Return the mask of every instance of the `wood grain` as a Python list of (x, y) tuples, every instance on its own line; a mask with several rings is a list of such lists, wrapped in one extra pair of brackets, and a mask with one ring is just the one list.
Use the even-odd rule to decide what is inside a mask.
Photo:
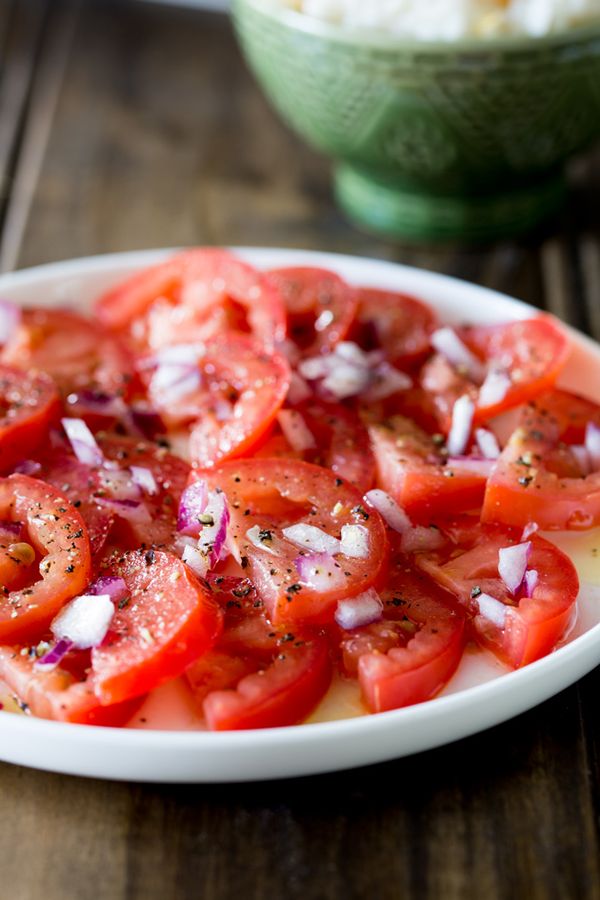
[[(0, 8), (0, 47), (13, 46), (0, 78), (0, 173), (5, 172), (2, 249), (5, 266), (20, 266), (89, 253), (204, 242), (308, 247), (394, 259), (467, 278), (507, 292), (556, 313), (600, 338), (600, 157), (590, 157), (573, 167), (571, 201), (563, 213), (540, 234), (483, 248), (406, 246), (383, 242), (354, 230), (332, 205), (328, 163), (306, 148), (280, 124), (247, 74), (224, 18), (136, 3), (92, 2), (81, 4), (56, 1), (31, 7), (15, 39), (16, 2)], [(408, 759), (353, 772), (285, 782), (234, 786), (163, 786), (115, 784), (62, 777), (0, 764), (0, 895), (23, 898), (95, 900), (265, 898), (454, 900), (599, 899), (600, 735), (597, 711), (600, 675), (594, 671), (577, 686), (515, 720), (451, 746)]]

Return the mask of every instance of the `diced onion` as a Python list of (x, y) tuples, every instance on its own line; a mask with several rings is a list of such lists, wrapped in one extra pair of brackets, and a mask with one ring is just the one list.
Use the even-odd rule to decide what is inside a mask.
[(285, 538), (296, 545), (302, 548), (313, 552), (335, 554), (340, 552), (340, 540), (330, 535), (318, 527), (304, 523), (299, 523), (282, 529), (282, 533)]
[(315, 439), (312, 433), (308, 427), (302, 415), (297, 410), (285, 409), (280, 411), (277, 417), (278, 422), (285, 437), (293, 450), (301, 453), (305, 451), (316, 447)]
[(343, 399), (360, 394), (368, 385), (370, 381), (370, 374), (368, 369), (362, 366), (358, 366), (342, 358), (338, 358), (332, 371), (321, 381), (321, 390), (327, 394), (331, 394), (337, 399)]
[(222, 491), (209, 491), (207, 503), (204, 514), (211, 517), (212, 523), (202, 524), (197, 548), (203, 553), (207, 560), (209, 569), (212, 569), (220, 557), (222, 549), (225, 543), (230, 518), (225, 495)]
[(5, 344), (12, 338), (21, 322), (22, 316), (22, 310), (15, 304), (6, 300), (0, 300), (0, 344)]
[(475, 429), (475, 438), (479, 449), (482, 455), (487, 459), (494, 460), (498, 458), (500, 454), (500, 449), (497, 438), (489, 429), (479, 428)]
[(529, 537), (533, 534), (538, 531), (539, 527), (536, 522), (530, 522), (525, 525), (521, 537), (521, 542), (527, 541)]
[(68, 640), (78, 649), (86, 649), (99, 646), (106, 635), (115, 612), (115, 607), (109, 594), (86, 594), (77, 597), (71, 601), (60, 611), (51, 624), (50, 629), (56, 640)]
[(494, 466), (494, 460), (466, 456), (464, 457), (448, 457), (446, 464), (446, 470), (451, 471), (457, 474), (462, 473), (488, 478), (490, 475)]
[(358, 524), (349, 524), (342, 526), (341, 532), (340, 551), (343, 555), (352, 558), (367, 558), (369, 555), (369, 531), (365, 526)]
[(71, 418), (64, 418), (60, 421), (62, 425), (76, 457), (81, 463), (90, 466), (100, 466), (103, 462), (103, 455), (92, 433), (85, 422), (81, 419)]
[(372, 489), (365, 494), (365, 499), (372, 507), (378, 511), (389, 527), (398, 532), (402, 533), (411, 528), (412, 524), (406, 513), (388, 493), (380, 489)]
[(73, 643), (68, 640), (60, 640), (52, 647), (35, 663), (35, 668), (47, 671), (54, 669), (64, 658), (73, 647)]
[(528, 541), (506, 547), (500, 549), (498, 555), (498, 571), (500, 576), (510, 593), (516, 594), (520, 587), (523, 581), (527, 567), (528, 560), (531, 552), (531, 542)]
[(174, 403), (197, 390), (201, 385), (202, 381), (201, 374), (198, 368), (170, 366), (160, 366), (153, 375), (150, 384), (150, 391), (156, 395), (160, 395), (161, 399), (165, 404)]
[(534, 569), (528, 569), (525, 574), (524, 579), (525, 595), (528, 597), (532, 597), (533, 593), (538, 581), (539, 575), (538, 571)]
[(254, 547), (275, 556), (279, 556), (280, 544), (279, 540), (270, 530), (267, 534), (270, 536), (261, 538), (261, 535), (265, 535), (265, 530), (256, 524), (246, 531), (246, 537)]
[(590, 458), (592, 469), (595, 471), (600, 469), (600, 428), (593, 422), (588, 422), (585, 434), (585, 446)]
[(480, 382), (484, 376), (484, 368), (481, 362), (462, 341), (451, 327), (442, 327), (431, 334), (430, 339), (432, 346), (454, 366), (465, 370), (475, 381)]
[(290, 386), (288, 391), (287, 400), (290, 404), (295, 405), (302, 402), (310, 397), (312, 392), (306, 381), (296, 372), (292, 372), (290, 382)]
[(13, 472), (15, 473), (33, 476), (37, 475), (41, 470), (42, 467), (40, 463), (34, 460), (27, 459), (22, 461), (18, 465), (14, 467)]
[(383, 611), (383, 604), (375, 589), (370, 589), (352, 598), (345, 599), (338, 602), (335, 614), (335, 619), (338, 625), (345, 630), (352, 630), (364, 626), (380, 619)]
[(364, 392), (364, 399), (368, 402), (373, 402), (384, 399), (400, 391), (408, 390), (413, 384), (412, 380), (409, 376), (390, 365), (388, 362), (382, 362), (372, 371), (371, 380), (371, 384)]
[(345, 578), (342, 568), (335, 560), (331, 554), (324, 553), (308, 553), (297, 557), (294, 562), (301, 583), (316, 591), (326, 591), (343, 586)]
[(456, 400), (453, 407), (451, 426), (447, 441), (447, 449), (450, 456), (459, 456), (463, 454), (468, 444), (474, 413), (474, 406), (473, 402), (469, 396), (465, 394)]
[(200, 533), (201, 525), (200, 516), (204, 513), (208, 499), (208, 489), (205, 481), (198, 480), (187, 486), (181, 496), (178, 514), (177, 528), (180, 533), (197, 537)]
[(94, 595), (108, 595), (113, 603), (117, 604), (128, 596), (129, 591), (125, 582), (122, 578), (113, 576), (101, 576), (88, 588), (88, 593)]
[(571, 445), (569, 449), (576, 461), (581, 471), (584, 476), (588, 475), (592, 470), (592, 462), (588, 451), (584, 445)]
[(477, 598), (478, 607), (481, 615), (490, 622), (500, 628), (504, 626), (507, 614), (507, 608), (503, 603), (487, 593), (481, 593)]
[(145, 504), (139, 501), (125, 499), (121, 500), (104, 497), (95, 497), (94, 499), (97, 504), (111, 511), (120, 517), (133, 523), (140, 524), (144, 524), (151, 521), (151, 516)]
[(492, 368), (488, 372), (480, 389), (477, 404), (479, 408), (493, 406), (501, 402), (505, 397), (512, 384), (511, 380), (506, 372)]
[(401, 550), (406, 553), (410, 553), (421, 552), (438, 549), (445, 544), (446, 540), (441, 532), (438, 528), (432, 526), (428, 527), (419, 525), (409, 529), (402, 534), (401, 545)]
[(157, 494), (159, 489), (153, 473), (149, 468), (132, 465), (130, 468), (132, 479), (135, 484), (147, 493), (151, 495)]

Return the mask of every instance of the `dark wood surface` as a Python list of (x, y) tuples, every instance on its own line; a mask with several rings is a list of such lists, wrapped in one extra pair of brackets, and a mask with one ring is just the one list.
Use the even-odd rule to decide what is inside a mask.
[[(4, 270), (73, 256), (135, 248), (208, 242), (318, 248), (395, 259), (490, 285), (552, 311), (600, 339), (600, 157), (591, 156), (573, 166), (571, 199), (562, 216), (533, 238), (481, 248), (410, 248), (364, 236), (343, 220), (331, 201), (327, 162), (308, 150), (279, 123), (264, 101), (240, 59), (228, 22), (218, 16), (139, 3), (2, 0), (0, 9), (0, 265)], [(448, 747), (392, 763), (346, 773), (284, 782), (236, 786), (144, 786), (87, 781), (0, 765), (0, 897), (97, 900), (140, 898), (397, 898), (532, 898), (600, 898), (599, 673), (595, 671), (574, 687), (514, 721)]]

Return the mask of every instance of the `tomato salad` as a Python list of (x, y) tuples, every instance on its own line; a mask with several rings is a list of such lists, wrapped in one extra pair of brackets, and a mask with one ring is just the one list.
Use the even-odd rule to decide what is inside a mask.
[(569, 339), (548, 315), (502, 325), (449, 327), (421, 300), (400, 293), (350, 285), (336, 273), (312, 267), (258, 271), (225, 250), (202, 248), (183, 252), (124, 281), (97, 299), (92, 319), (61, 309), (20, 309), (4, 300), (0, 306), (0, 679), (22, 710), (39, 717), (98, 725), (126, 725), (149, 693), (177, 678), (209, 730), (227, 730), (302, 723), (326, 695), (334, 677), (358, 684), (366, 711), (379, 712), (427, 701), (447, 685), (468, 647), (478, 645), (513, 669), (550, 654), (570, 626), (578, 593), (578, 576), (570, 559), (538, 531), (585, 529), (600, 524), (600, 406), (554, 387), (570, 353)]

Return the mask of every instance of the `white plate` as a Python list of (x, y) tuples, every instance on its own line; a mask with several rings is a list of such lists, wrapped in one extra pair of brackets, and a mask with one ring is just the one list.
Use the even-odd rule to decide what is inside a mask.
[[(582, 594), (578, 624), (566, 644), (545, 658), (516, 672), (503, 672), (499, 666), (484, 659), (475, 665), (469, 655), (442, 696), (423, 704), (377, 715), (284, 728), (234, 733), (215, 733), (99, 728), (48, 722), (0, 711), (0, 758), (6, 761), (64, 773), (136, 781), (183, 782), (245, 781), (320, 773), (374, 763), (432, 748), (490, 727), (531, 708), (576, 681), (600, 662), (600, 588), (589, 585)], [(293, 250), (243, 249), (240, 254), (258, 267), (309, 264), (333, 268), (352, 282), (413, 293), (435, 306), (443, 320), (491, 323), (528, 317), (535, 312), (527, 305), (495, 292), (448, 277), (380, 261)], [(147, 251), (83, 259), (49, 265), (0, 277), (0, 296), (24, 303), (87, 306), (99, 292), (129, 273), (164, 257), (170, 251)], [(576, 349), (561, 384), (574, 388), (599, 382), (600, 346), (572, 331)], [(594, 566), (588, 562), (583, 578), (594, 582)]]

